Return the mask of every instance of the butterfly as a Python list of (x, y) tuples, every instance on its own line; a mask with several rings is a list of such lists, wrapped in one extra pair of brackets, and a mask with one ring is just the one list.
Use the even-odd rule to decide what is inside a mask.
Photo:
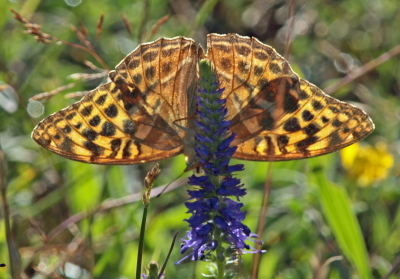
[(231, 145), (239, 146), (233, 156), (238, 159), (262, 161), (275, 161), (307, 158), (333, 152), (361, 140), (373, 131), (374, 124), (365, 112), (354, 106), (340, 101), (325, 94), (321, 89), (298, 76), (291, 68), (288, 62), (271, 47), (254, 38), (240, 36), (236, 34), (220, 35), (210, 33), (207, 37), (207, 53), (201, 46), (197, 47), (194, 41), (185, 37), (161, 38), (153, 42), (141, 44), (117, 65), (109, 74), (110, 81), (94, 89), (77, 102), (47, 117), (38, 124), (31, 135), (40, 146), (66, 158), (88, 163), (105, 164), (134, 164), (157, 161), (184, 153), (188, 157), (193, 157), (194, 133), (197, 128), (194, 121), (199, 76), (198, 67), (200, 59), (208, 59), (224, 90), (222, 97), (227, 99), (226, 104), (228, 112), (227, 119), (231, 121), (230, 130), (237, 135)]

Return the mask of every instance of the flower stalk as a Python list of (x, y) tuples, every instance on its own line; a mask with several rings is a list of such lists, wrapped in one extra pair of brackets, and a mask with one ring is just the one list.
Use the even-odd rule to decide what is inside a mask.
[[(144, 180), (145, 190), (143, 191), (142, 200), (144, 207), (142, 218), (138, 249), (137, 259), (136, 266), (136, 279), (142, 278), (142, 258), (144, 242), (146, 224), (148, 208), (150, 201), (150, 195), (154, 180), (158, 177), (161, 171), (158, 164), (156, 164), (151, 171), (148, 172)], [(148, 278), (153, 278), (152, 276)]]

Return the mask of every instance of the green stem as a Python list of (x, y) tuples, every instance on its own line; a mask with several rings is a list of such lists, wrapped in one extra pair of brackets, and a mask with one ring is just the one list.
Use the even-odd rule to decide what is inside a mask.
[[(225, 274), (225, 267), (226, 263), (225, 261), (225, 257), (219, 255), (224, 255), (224, 249), (222, 245), (221, 232), (218, 228), (215, 228), (213, 232), (214, 236), (214, 239), (217, 241), (218, 245), (215, 251), (216, 255), (217, 271), (218, 273), (217, 278), (219, 279), (223, 279)], [(211, 182), (215, 187), (217, 189), (221, 182), (219, 176), (211, 176), (210, 174), (210, 178)], [(213, 218), (215, 216), (212, 216), (212, 220)], [(216, 213), (212, 214), (215, 215)]]
[(10, 218), (10, 213), (8, 205), (7, 197), (6, 192), (6, 184), (5, 163), (4, 152), (0, 149), (0, 188), (3, 212), (5, 226), (6, 240), (8, 249), (9, 257), (9, 261), (12, 277), (12, 278), (19, 279), (21, 278), (21, 262), (19, 253), (16, 245), (13, 240)]
[(142, 219), (141, 228), (140, 233), (138, 250), (137, 261), (136, 275), (136, 279), (140, 279), (141, 277), (142, 257), (143, 252), (144, 240), (145, 231), (147, 214), (148, 205), (145, 205), (144, 208)]
[(218, 229), (216, 229), (215, 231), (214, 229), (215, 237), (216, 242), (217, 240), (218, 245), (215, 251), (216, 255), (217, 271), (218, 273), (217, 278), (219, 279), (223, 279), (225, 274), (225, 267), (226, 263), (225, 261), (225, 257), (218, 256), (224, 254), (224, 250), (221, 244), (222, 244), (222, 241), (220, 233)]
[(218, 276), (217, 278), (219, 279), (223, 279), (225, 274), (225, 262), (223, 261), (217, 260)]

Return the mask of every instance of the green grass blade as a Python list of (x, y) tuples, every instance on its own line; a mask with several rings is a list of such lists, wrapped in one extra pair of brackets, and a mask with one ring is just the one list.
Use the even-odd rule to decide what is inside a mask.
[(362, 235), (361, 230), (355, 215), (351, 208), (351, 202), (346, 192), (343, 188), (333, 185), (324, 175), (321, 171), (317, 171), (316, 175), (320, 202), (325, 217), (339, 245), (347, 259), (354, 265), (361, 278), (372, 278), (371, 270), (369, 266), (368, 255), (364, 240)]

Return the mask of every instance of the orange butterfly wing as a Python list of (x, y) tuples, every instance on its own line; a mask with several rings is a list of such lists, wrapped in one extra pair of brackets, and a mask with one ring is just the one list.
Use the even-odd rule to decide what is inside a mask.
[(228, 117), (232, 121), (231, 130), (236, 133), (236, 138), (232, 145), (239, 145), (234, 157), (239, 159), (271, 161), (300, 159), (329, 153), (361, 140), (373, 131), (374, 126), (370, 118), (361, 110), (349, 104), (344, 103), (325, 94), (317, 87), (298, 77), (292, 70), (287, 61), (272, 48), (263, 44), (254, 38), (244, 37), (233, 34), (227, 35), (209, 34), (208, 39), (208, 48), (207, 57), (211, 62), (225, 90), (224, 95), (227, 99)]
[[(193, 110), (195, 85), (197, 84), (197, 51), (194, 41), (181, 37), (170, 39), (160, 39), (154, 42), (141, 45), (123, 60), (109, 76), (113, 81), (101, 86), (90, 92), (80, 101), (46, 118), (37, 125), (32, 134), (33, 139), (43, 147), (55, 153), (70, 159), (84, 162), (104, 164), (132, 164), (162, 160), (183, 153), (185, 131), (174, 125), (174, 121), (187, 118), (188, 110)], [(181, 125), (188, 126), (187, 121), (182, 120)]]

